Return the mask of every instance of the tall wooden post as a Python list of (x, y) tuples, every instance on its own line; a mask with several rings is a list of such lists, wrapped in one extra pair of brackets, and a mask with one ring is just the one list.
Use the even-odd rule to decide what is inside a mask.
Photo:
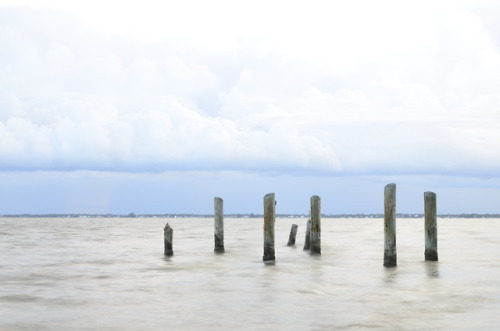
[(437, 221), (436, 194), (432, 192), (424, 192), (424, 198), (425, 220), (425, 261), (438, 261), (437, 240)]
[(265, 195), (264, 200), (264, 251), (263, 260), (264, 262), (271, 261), (275, 261), (275, 210), (275, 193), (270, 193)]
[(307, 222), (306, 228), (305, 241), (303, 250), (309, 250), (310, 248), (310, 243), (311, 225), (311, 219), (309, 218)]
[(311, 206), (311, 222), (310, 245), (310, 254), (321, 254), (321, 222), (320, 218), (321, 214), (321, 201), (319, 196), (313, 195), (310, 200)]
[(384, 267), (393, 267), (397, 266), (396, 236), (396, 184), (389, 184), (385, 186), (384, 195), (384, 236), (385, 240), (384, 253)]
[(168, 222), (165, 226), (164, 231), (164, 255), (167, 256), (173, 256), (173, 229), (169, 226)]
[(291, 229), (287, 246), (294, 246), (296, 241), (296, 237), (298, 226), (299, 225), (293, 224), (291, 228)]
[(214, 200), (214, 237), (215, 245), (214, 252), (221, 253), (225, 252), (224, 243), (224, 233), (223, 210), (223, 199), (216, 197)]

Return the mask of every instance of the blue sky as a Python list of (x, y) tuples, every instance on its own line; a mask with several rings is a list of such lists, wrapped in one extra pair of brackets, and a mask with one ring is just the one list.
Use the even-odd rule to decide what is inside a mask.
[(308, 213), (310, 195), (320, 194), (324, 213), (380, 213), (383, 209), (383, 186), (394, 181), (398, 186), (398, 212), (422, 213), (423, 191), (437, 192), (439, 213), (500, 213), (500, 22), (500, 5), (494, 1), (181, 1), (0, 1), (0, 213), (211, 213), (215, 196), (223, 197), (227, 213), (261, 213), (263, 195), (275, 191), (278, 213)]

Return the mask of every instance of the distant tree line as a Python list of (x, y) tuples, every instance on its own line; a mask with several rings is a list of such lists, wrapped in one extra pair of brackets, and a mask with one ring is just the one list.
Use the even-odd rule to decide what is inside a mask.
[[(8, 214), (0, 215), (0, 217), (9, 218), (212, 218), (214, 214), (140, 214), (130, 213), (125, 215), (123, 214)], [(440, 218), (500, 218), (500, 214), (491, 214), (463, 213), (461, 214), (441, 214), (437, 216)], [(325, 218), (383, 218), (385, 214), (379, 213), (374, 214), (322, 214), (321, 216)], [(230, 218), (263, 218), (263, 214), (253, 214), (255, 213), (245, 214), (238, 213), (236, 214), (224, 214), (225, 217)], [(425, 214), (413, 213), (399, 213), (395, 216), (398, 218), (423, 218)], [(310, 216), (306, 214), (276, 214), (276, 218), (307, 218)]]

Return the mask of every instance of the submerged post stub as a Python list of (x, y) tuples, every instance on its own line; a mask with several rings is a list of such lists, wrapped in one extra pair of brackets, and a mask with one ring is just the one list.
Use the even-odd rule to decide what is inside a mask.
[(313, 195), (310, 200), (311, 206), (311, 220), (310, 243), (310, 254), (321, 254), (321, 222), (320, 218), (321, 214), (321, 200), (319, 196)]
[(311, 224), (311, 219), (309, 218), (307, 222), (306, 228), (305, 241), (303, 250), (309, 250), (310, 248), (310, 242)]
[(384, 250), (384, 267), (393, 267), (397, 266), (396, 236), (396, 184), (389, 184), (385, 186), (384, 193), (384, 237), (385, 241)]
[(172, 242), (173, 238), (173, 229), (169, 226), (168, 222), (165, 226), (164, 231), (164, 255), (167, 256), (173, 256), (173, 246)]
[(287, 246), (294, 246), (296, 241), (296, 237), (298, 226), (299, 225), (293, 224), (291, 228), (291, 229)]
[(214, 252), (218, 253), (222, 253), (225, 251), (224, 244), (224, 234), (223, 211), (223, 199), (215, 196), (214, 201), (214, 244), (215, 242)]
[(263, 261), (266, 262), (275, 260), (275, 204), (275, 193), (269, 193), (264, 196), (264, 250)]
[(436, 194), (432, 192), (424, 192), (425, 226), (425, 261), (438, 261), (437, 240), (437, 217), (436, 198)]

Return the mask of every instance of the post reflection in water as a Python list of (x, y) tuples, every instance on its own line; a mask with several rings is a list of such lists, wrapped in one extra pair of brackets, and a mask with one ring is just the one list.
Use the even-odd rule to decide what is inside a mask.
[(397, 267), (392, 267), (388, 268), (385, 268), (384, 271), (384, 282), (389, 285), (393, 284), (396, 282), (398, 274), (398, 270)]
[(431, 261), (425, 261), (424, 263), (426, 271), (427, 277), (431, 279), (435, 278), (439, 278), (439, 262)]

